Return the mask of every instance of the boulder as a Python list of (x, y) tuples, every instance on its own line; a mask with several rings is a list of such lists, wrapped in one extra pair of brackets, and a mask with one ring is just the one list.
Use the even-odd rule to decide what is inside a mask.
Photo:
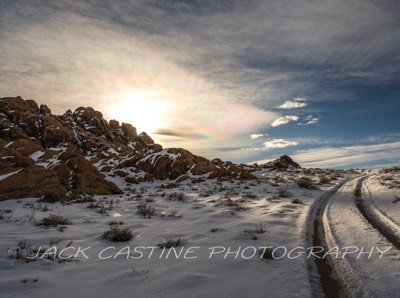
[(125, 136), (130, 140), (132, 140), (136, 138), (137, 137), (137, 133), (136, 128), (131, 125), (132, 124), (122, 123), (121, 128), (124, 135)]
[(59, 178), (56, 173), (43, 167), (35, 165), (31, 165), (23, 168), (18, 172), (1, 181), (0, 182), (0, 201), (11, 199), (34, 197), (32, 198), (41, 198), (46, 195), (55, 195), (61, 199), (65, 198), (67, 191), (66, 187), (61, 184)]

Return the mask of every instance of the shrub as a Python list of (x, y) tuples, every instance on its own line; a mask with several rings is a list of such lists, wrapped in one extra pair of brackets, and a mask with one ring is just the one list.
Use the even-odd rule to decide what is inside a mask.
[(145, 203), (144, 203), (137, 205), (137, 214), (143, 217), (151, 218), (152, 216), (156, 215), (156, 210), (153, 205), (149, 205)]
[(234, 200), (229, 197), (225, 197), (225, 204), (229, 207), (234, 207), (236, 211), (240, 210), (244, 210), (245, 209), (244, 204), (244, 200), (242, 199), (238, 199)]
[(167, 217), (182, 217), (182, 215), (178, 215), (178, 210), (171, 210), (167, 215)]
[[(44, 246), (39, 246), (39, 248), (33, 248), (30, 243), (25, 240), (20, 240), (17, 245), (9, 249), (8, 251), (10, 255), (9, 258), (27, 262), (36, 261), (37, 259), (41, 259), (56, 260), (60, 263), (65, 261), (60, 253), (62, 252), (62, 249), (57, 246), (60, 240), (51, 240), (48, 247)], [(66, 248), (72, 246), (72, 240), (66, 246)]]
[(322, 184), (326, 184), (331, 182), (331, 180), (328, 176), (324, 175), (319, 178), (319, 183)]
[(125, 223), (123, 221), (119, 221), (113, 220), (115, 221), (111, 221), (109, 224), (110, 226), (117, 225), (122, 225)]
[(264, 228), (263, 224), (261, 222), (260, 224), (255, 226), (257, 227), (253, 230), (251, 230), (245, 229), (244, 232), (246, 234), (263, 234), (267, 231)]
[(167, 238), (165, 242), (157, 244), (157, 246), (163, 249), (164, 248), (169, 249), (173, 247), (176, 247), (183, 243), (187, 241), (186, 239), (182, 238), (174, 239), (176, 240)]
[(301, 188), (312, 189), (316, 189), (316, 188), (314, 184), (313, 180), (307, 177), (301, 177), (297, 182), (299, 187)]
[(43, 208), (42, 206), (42, 211), (45, 212), (53, 210), (49, 208), (48, 204), (44, 204)]
[(303, 204), (302, 200), (297, 198), (293, 199), (292, 199), (291, 203), (296, 204)]
[(106, 210), (105, 206), (102, 205), (101, 207), (96, 209), (96, 212), (100, 214), (107, 214), (107, 208)]
[(400, 197), (395, 196), (395, 197), (392, 202), (392, 203), (396, 203), (400, 202)]
[(249, 198), (256, 198), (257, 196), (257, 195), (249, 191), (244, 191), (242, 197)]
[(110, 241), (117, 242), (124, 242), (132, 240), (134, 236), (130, 228), (122, 228), (117, 225), (112, 225), (109, 230), (105, 231), (102, 235), (102, 238)]
[(173, 192), (169, 194), (169, 198), (172, 199), (173, 199), (177, 201), (182, 201), (182, 202), (186, 200), (185, 194), (182, 192)]
[(43, 218), (38, 222), (37, 221), (36, 225), (41, 226), (47, 226), (56, 227), (59, 225), (71, 225), (72, 223), (69, 219), (65, 217), (60, 215), (51, 214), (47, 217)]
[(273, 178), (273, 182), (277, 183), (276, 184), (280, 183), (284, 183), (286, 182), (284, 178), (279, 176), (277, 176)]
[(281, 189), (278, 189), (278, 197), (282, 198), (291, 197), (292, 195), (292, 193), (288, 190), (283, 188), (279, 188)]
[(12, 216), (11, 215), (13, 211), (10, 209), (0, 209), (0, 220), (10, 220)]
[(258, 234), (262, 234), (266, 232), (266, 230), (264, 228), (262, 223), (260, 223), (257, 227), (256, 225), (256, 229), (253, 231)]
[(17, 245), (9, 249), (8, 251), (10, 255), (9, 256), (11, 259), (22, 260), (27, 262), (36, 260), (34, 258), (34, 257), (36, 253), (35, 252), (32, 248), (31, 244), (29, 243), (25, 240), (20, 240)]
[(21, 281), (21, 283), (34, 283), (39, 281), (39, 280), (38, 278), (26, 279), (28, 278), (23, 278)]

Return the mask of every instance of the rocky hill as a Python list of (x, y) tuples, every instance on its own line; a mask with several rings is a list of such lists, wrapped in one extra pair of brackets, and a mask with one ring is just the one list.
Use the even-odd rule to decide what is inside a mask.
[(270, 162), (264, 164), (259, 167), (263, 168), (282, 169), (300, 169), (301, 167), (299, 164), (294, 161), (293, 160), (292, 158), (286, 155), (282, 155), (277, 159)]
[(211, 161), (180, 148), (163, 149), (161, 145), (157, 144), (145, 133), (137, 134), (136, 128), (126, 123), (120, 124), (117, 120), (106, 121), (101, 113), (89, 107), (79, 107), (74, 111), (68, 110), (62, 115), (53, 115), (46, 105), (39, 105), (33, 100), (25, 100), (20, 97), (0, 98), (0, 200), (27, 197), (40, 197), (49, 202), (75, 196), (79, 194), (117, 194), (122, 192), (121, 187), (134, 183), (157, 180), (166, 180), (170, 182), (179, 182), (190, 179), (194, 182), (209, 178), (226, 179), (255, 179), (251, 171), (237, 165), (217, 159)]

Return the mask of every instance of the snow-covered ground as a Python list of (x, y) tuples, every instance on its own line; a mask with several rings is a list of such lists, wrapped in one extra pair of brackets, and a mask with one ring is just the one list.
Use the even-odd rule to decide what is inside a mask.
[[(160, 297), (310, 297), (314, 294), (310, 280), (307, 239), (309, 233), (310, 207), (345, 177), (318, 184), (322, 174), (310, 174), (319, 189), (298, 188), (297, 180), (303, 173), (291, 172), (260, 173), (260, 181), (219, 182), (211, 180), (196, 184), (186, 181), (174, 188), (166, 182), (143, 183), (133, 186), (124, 186), (124, 195), (85, 197), (78, 202), (46, 204), (32, 198), (0, 202), (0, 279), (1, 297), (116, 297), (121, 296)], [(357, 179), (349, 174), (350, 181), (333, 193), (325, 215), (330, 231), (326, 233), (327, 241), (341, 247), (391, 248), (391, 252), (378, 259), (379, 251), (374, 251), (372, 260), (357, 258), (353, 255), (346, 256), (346, 263), (369, 294), (380, 293), (393, 294), (398, 276), (395, 269), (398, 264), (398, 253), (368, 223), (355, 208), (353, 194)], [(399, 218), (393, 207), (400, 203), (392, 202), (398, 189), (381, 186), (379, 176), (373, 175), (364, 182), (371, 192), (374, 203), (387, 215)], [(132, 230), (133, 239), (125, 242), (113, 242), (101, 236), (113, 227)], [(48, 227), (37, 225), (52, 214), (70, 220), (70, 224)], [(24, 254), (29, 246), (33, 256), (41, 246), (41, 254), (33, 261), (26, 262)], [(183, 241), (173, 248), (159, 248), (169, 241)], [(53, 253), (63, 249), (63, 253), (53, 258)], [(386, 291), (374, 291), (380, 287), (386, 287)]]
[(368, 178), (365, 183), (367, 194), (370, 198), (373, 204), (382, 214), (386, 216), (395, 223), (400, 226), (400, 172), (392, 172), (390, 173), (384, 173), (373, 175)]
[[(379, 233), (376, 229), (372, 227), (357, 208), (354, 199), (354, 192), (359, 177), (351, 180), (342, 187), (328, 206), (326, 215), (327, 219), (326, 223), (329, 227), (330, 231), (329, 235), (331, 247), (347, 248), (347, 250), (338, 250), (332, 249), (332, 255), (334, 264), (339, 276), (345, 279), (344, 282), (348, 285), (351, 296), (370, 297), (394, 297), (398, 295), (399, 263), (400, 258), (399, 251)], [(344, 253), (348, 254), (345, 259), (341, 257)]]

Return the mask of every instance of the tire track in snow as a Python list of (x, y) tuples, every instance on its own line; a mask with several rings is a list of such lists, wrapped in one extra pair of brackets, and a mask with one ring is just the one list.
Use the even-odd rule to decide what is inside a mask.
[[(371, 201), (371, 198), (367, 198), (368, 202), (363, 198), (362, 189), (363, 186), (366, 187), (364, 184), (365, 180), (370, 176), (364, 176), (358, 180), (354, 193), (355, 203), (357, 207), (360, 212), (372, 227), (373, 227), (383, 236), (395, 247), (400, 250), (400, 227), (383, 214), (375, 207)], [(371, 196), (369, 191), (368, 189), (369, 196)]]
[(363, 199), (363, 188), (365, 180), (368, 176), (358, 177), (350, 179), (346, 179), (314, 202), (310, 209), (308, 220), (307, 241), (309, 246), (323, 247), (325, 249), (314, 257), (308, 259), (308, 269), (312, 292), (313, 297), (369, 297), (377, 295), (376, 289), (372, 288), (370, 282), (368, 286), (362, 278), (368, 278), (365, 272), (359, 272), (360, 268), (345, 258), (334, 259), (330, 257), (321, 257), (333, 247), (340, 247), (341, 240), (341, 236), (334, 232), (335, 220), (341, 215), (337, 214), (333, 219), (330, 215), (331, 203), (333, 203), (336, 195), (345, 195), (350, 192), (349, 201), (349, 207), (354, 206), (359, 213), (359, 217), (364, 219), (364, 225), (375, 231), (376, 235), (380, 235), (396, 248), (400, 250), (400, 228), (376, 208), (371, 200), (371, 196), (368, 188), (369, 197)]
[(308, 247), (322, 247), (325, 249), (317, 254), (317, 257), (308, 258), (307, 261), (308, 272), (313, 296), (318, 297), (324, 296), (329, 297), (340, 297), (347, 296), (346, 291), (346, 287), (343, 280), (339, 278), (332, 261), (328, 258), (323, 258), (323, 256), (329, 249), (328, 243), (326, 235), (326, 230), (329, 225), (326, 224), (326, 209), (333, 195), (350, 180), (348, 179), (344, 179), (337, 185), (316, 200), (315, 200), (310, 209), (308, 218), (307, 237), (307, 241)]

